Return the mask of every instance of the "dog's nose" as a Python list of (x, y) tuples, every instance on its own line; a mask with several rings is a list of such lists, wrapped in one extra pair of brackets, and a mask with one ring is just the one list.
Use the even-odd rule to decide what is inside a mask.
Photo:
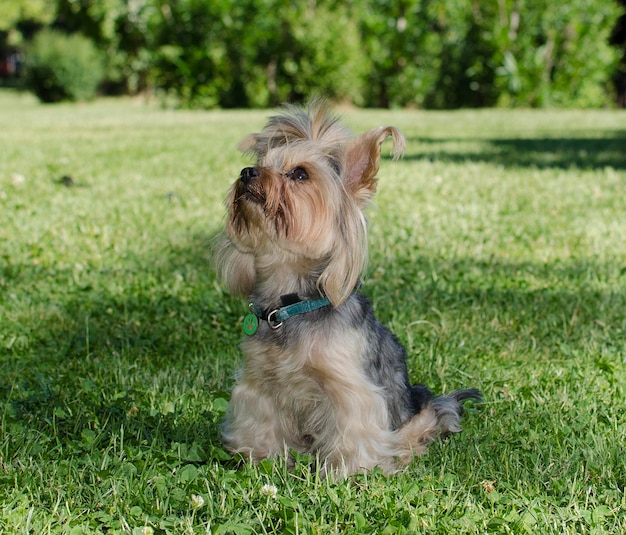
[(254, 167), (247, 167), (242, 169), (241, 173), (240, 178), (243, 183), (247, 185), (253, 180), (260, 176), (259, 170)]

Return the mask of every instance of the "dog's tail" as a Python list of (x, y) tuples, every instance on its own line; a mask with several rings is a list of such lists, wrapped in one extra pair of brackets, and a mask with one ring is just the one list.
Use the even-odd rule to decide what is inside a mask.
[(480, 401), (482, 397), (480, 390), (474, 388), (456, 390), (446, 395), (436, 396), (424, 385), (419, 384), (411, 386), (411, 399), (415, 415), (428, 407), (432, 408), (436, 415), (440, 434), (444, 436), (453, 433), (461, 432), (460, 420), (463, 413), (463, 403), (468, 400)]

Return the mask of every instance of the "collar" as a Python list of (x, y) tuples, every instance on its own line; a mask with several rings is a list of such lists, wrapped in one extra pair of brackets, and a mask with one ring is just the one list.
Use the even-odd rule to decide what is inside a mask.
[[(254, 335), (258, 328), (259, 324), (259, 320), (267, 321), (270, 327), (275, 330), (281, 327), (284, 321), (294, 316), (318, 310), (330, 305), (330, 301), (327, 297), (314, 299), (300, 299), (297, 294), (290, 294), (279, 297), (283, 306), (272, 310), (264, 309), (253, 302), (249, 303), (250, 313), (244, 317), (243, 329), (245, 334), (250, 336)], [(357, 292), (363, 283), (359, 280), (352, 293)]]
[[(266, 320), (272, 329), (277, 329), (288, 319), (293, 316), (308, 313), (325, 307), (331, 304), (329, 298), (308, 299), (300, 300), (296, 294), (289, 294), (281, 297), (282, 306), (269, 311), (263, 309), (254, 303), (249, 304), (251, 314), (247, 315), (245, 321), (253, 321), (249, 316), (254, 316), (258, 320)], [(251, 326), (248, 330), (244, 323), (244, 333), (252, 335), (257, 329)]]

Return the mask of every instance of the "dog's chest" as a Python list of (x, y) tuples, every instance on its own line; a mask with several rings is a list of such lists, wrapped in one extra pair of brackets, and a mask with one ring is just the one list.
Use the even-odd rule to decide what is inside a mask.
[(299, 329), (295, 332), (278, 333), (259, 331), (255, 336), (247, 338), (242, 345), (245, 358), (245, 374), (264, 384), (264, 389), (274, 396), (279, 396), (286, 391), (289, 395), (298, 397), (298, 388), (303, 396), (318, 397), (328, 390), (333, 384), (350, 382), (350, 377), (354, 378), (363, 375), (363, 355), (365, 351), (365, 339), (358, 329), (346, 329), (326, 328), (318, 324), (317, 328)]

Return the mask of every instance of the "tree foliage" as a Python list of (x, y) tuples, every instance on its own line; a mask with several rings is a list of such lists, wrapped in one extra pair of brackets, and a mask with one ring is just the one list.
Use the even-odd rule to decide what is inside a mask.
[(53, 0), (54, 10), (41, 11), (41, 1), (9, 0), (10, 10), (0, 18), (0, 31), (18, 27), (21, 17), (69, 33), (82, 33), (107, 53), (107, 90), (135, 92), (150, 88), (186, 107), (237, 107), (274, 105), (285, 100), (300, 101), (316, 93), (366, 106), (443, 108), (477, 106), (604, 106), (612, 99), (610, 85), (620, 52), (607, 42), (621, 12), (618, 2), (607, 0), (572, 0), (563, 3), (546, 0), (495, 0), (487, 2), (460, 0), (305, 0)]
[(54, 18), (54, 11), (50, 9), (48, 0), (0, 0), (0, 31), (8, 32), (13, 29), (17, 29), (19, 25), (25, 21), (35, 21), (41, 24), (47, 24), (52, 22)]
[(372, 9), (363, 19), (362, 32), (373, 66), (370, 75), (368, 102), (379, 105), (413, 105), (440, 108), (495, 105), (548, 106), (602, 106), (609, 100), (608, 84), (618, 52), (609, 46), (608, 39), (619, 13), (617, 4), (599, 0), (560, 2), (545, 0), (500, 0), (492, 2), (469, 2), (462, 0), (371, 0)]
[(193, 106), (267, 106), (286, 100), (299, 101), (316, 91), (337, 99), (359, 100), (364, 70), (360, 52), (360, 37), (349, 10), (333, 2), (312, 4), (283, 0), (223, 0), (219, 3), (200, 0), (184, 0), (174, 3), (159, 0), (153, 18), (154, 58), (152, 74), (156, 86), (176, 94), (185, 104)]

